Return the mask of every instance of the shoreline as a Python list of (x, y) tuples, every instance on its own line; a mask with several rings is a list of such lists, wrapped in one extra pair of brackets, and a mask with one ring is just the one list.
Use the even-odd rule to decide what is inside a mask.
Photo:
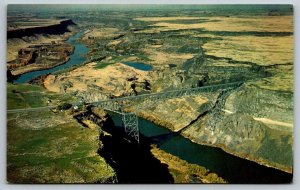
[(54, 68), (55, 67), (62, 65), (66, 63), (70, 60), (70, 56), (69, 56), (66, 61), (64, 61), (60, 63), (54, 65), (54, 66), (39, 68), (33, 68), (29, 70), (22, 71), (18, 72), (20, 73), (14, 74), (14, 71), (11, 71), (14, 77), (18, 78), (19, 77), (24, 74), (25, 74), (36, 71), (41, 71)]
[[(257, 163), (257, 164), (271, 168), (273, 168), (289, 174), (293, 174), (293, 168), (287, 168), (276, 163), (267, 163), (267, 161), (261, 158), (254, 158), (250, 156), (251, 155), (246, 156), (243, 154), (234, 152), (234, 151), (229, 150), (226, 146), (217, 144), (216, 145), (208, 143), (203, 142), (199, 142), (197, 141), (193, 138), (181, 132), (178, 133), (183, 137), (188, 139), (194, 143), (201, 145), (209, 146), (212, 147), (219, 148), (226, 152), (227, 153), (240, 158)], [(171, 127), (167, 125), (162, 125), (166, 123), (166, 121), (160, 119), (158, 120), (152, 115), (147, 115), (147, 114), (143, 112), (141, 113), (137, 113), (138, 116), (151, 122), (159, 126), (166, 128), (171, 131), (177, 133), (182, 130), (173, 130), (172, 127)], [(128, 111), (131, 109), (127, 109)]]
[(227, 153), (240, 158), (245, 159), (249, 161), (251, 161), (263, 166), (270, 168), (276, 169), (289, 174), (293, 174), (293, 168), (285, 169), (283, 166), (282, 168), (270, 165), (271, 164), (267, 164), (265, 160), (260, 158), (258, 158), (258, 160), (248, 155), (248, 158), (247, 156), (243, 156), (243, 154), (235, 153), (235, 152), (230, 150), (223, 145), (218, 144), (214, 145), (209, 143), (201, 142), (197, 142), (195, 139), (181, 133), (180, 134), (180, 135), (188, 139), (194, 143), (201, 145), (209, 146), (212, 147), (219, 148), (226, 152)]
[[(63, 42), (72, 46), (72, 49), (69, 56), (65, 58), (67, 59), (63, 61), (53, 65), (53, 66), (36, 67), (30, 68), (24, 68), (24, 67), (19, 70), (10, 70), (14, 78), (18, 79), (21, 75), (36, 71), (41, 71), (54, 68), (61, 65), (66, 64), (69, 60), (70, 62), (70, 57), (74, 54), (75, 48), (76, 47), (72, 44), (67, 42), (70, 38), (71, 37), (75, 35), (79, 31), (70, 31), (70, 33), (62, 39), (60, 40)], [(32, 79), (33, 80), (37, 78)], [(8, 68), (7, 69), (8, 71)]]
[[(16, 71), (10, 70), (14, 78), (17, 79), (22, 75), (25, 74), (32, 72), (39, 71), (47, 70), (48, 69), (52, 69), (59, 66), (66, 64), (69, 60), (70, 62), (71, 57), (74, 53), (75, 49), (75, 46), (70, 43), (67, 42), (69, 38), (73, 36), (77, 33), (79, 32), (73, 32), (64, 39), (62, 41), (72, 46), (72, 51), (71, 51), (69, 56), (67, 57), (65, 61), (61, 62), (58, 63), (52, 66), (39, 67), (35, 67), (26, 69), (20, 69), (20, 71)], [(84, 65), (89, 62), (87, 61), (86, 61), (81, 64)], [(33, 78), (32, 80), (39, 78), (39, 77), (35, 77), (37, 78)], [(17, 72), (17, 74), (14, 73)], [(47, 74), (48, 75), (52, 73)], [(42, 76), (44, 75), (39, 76), (41, 77)]]
[[(219, 176), (215, 173), (209, 170), (203, 166), (196, 164), (192, 164), (176, 156), (166, 152), (162, 150), (155, 145), (151, 145), (151, 150), (150, 150), (153, 156), (159, 160), (161, 164), (165, 164), (167, 165), (169, 170), (175, 181), (173, 182), (178, 183), (186, 183), (189, 179), (188, 175), (193, 175), (197, 176), (198, 180), (199, 180), (198, 183), (209, 184), (224, 184), (228, 183), (226, 180)], [(182, 181), (180, 180), (180, 176), (184, 176), (186, 181)], [(186, 171), (180, 172), (178, 172), (182, 169), (186, 169)]]

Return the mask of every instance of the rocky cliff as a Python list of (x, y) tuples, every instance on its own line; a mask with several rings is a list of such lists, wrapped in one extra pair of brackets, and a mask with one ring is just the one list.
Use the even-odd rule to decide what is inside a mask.
[(75, 24), (72, 20), (68, 19), (69, 20), (64, 20), (59, 23), (60, 24), (55, 24), (46, 26), (34, 27), (30, 28), (18, 29), (7, 31), (7, 39), (14, 38), (21, 38), (25, 36), (31, 36), (35, 34), (49, 34), (56, 35), (63, 34), (66, 32), (70, 32), (68, 28), (68, 26), (72, 25), (76, 25)]

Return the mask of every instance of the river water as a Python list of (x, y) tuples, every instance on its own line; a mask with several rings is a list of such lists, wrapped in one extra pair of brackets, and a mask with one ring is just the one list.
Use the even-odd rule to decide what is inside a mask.
[[(243, 159), (225, 152), (219, 148), (196, 144), (188, 139), (163, 127), (157, 125), (140, 117), (139, 119), (139, 130), (141, 135), (149, 140), (159, 148), (188, 162), (193, 164), (197, 164), (203, 166), (211, 171), (216, 173), (230, 183), (287, 183), (291, 181), (292, 175), (282, 171), (257, 164), (257, 163)], [(122, 127), (122, 121), (120, 116), (114, 113), (110, 113), (115, 126)]]
[[(155, 144), (161, 149), (191, 163), (201, 165), (214, 172), (226, 180), (231, 183), (287, 183), (291, 181), (292, 175), (275, 169), (266, 167), (253, 162), (229, 154), (218, 148), (196, 144), (184, 137), (165, 128), (161, 127), (139, 117), (139, 129), (141, 134)], [(26, 73), (22, 75), (13, 82), (15, 83), (22, 83), (27, 82), (39, 76), (47, 74), (81, 64), (86, 61), (84, 55), (88, 53), (88, 48), (77, 41), (82, 35), (82, 33), (77, 33), (66, 41), (75, 47), (74, 53), (70, 57), (69, 61), (62, 65), (49, 69), (48, 69)], [(125, 62), (124, 64), (138, 69), (147, 71), (152, 69), (152, 67), (143, 63), (129, 62)], [(116, 127), (122, 125), (121, 117), (119, 115), (111, 114), (112, 118)]]
[[(12, 82), (17, 83), (24, 83), (43, 75), (49, 74), (60, 70), (69, 68), (73, 66), (82, 64), (83, 63), (87, 60), (85, 56), (88, 52), (88, 48), (84, 45), (78, 42), (77, 39), (78, 39), (84, 34), (81, 32), (78, 33), (70, 37), (66, 42), (74, 46), (74, 51), (69, 60), (65, 63), (61, 65), (52, 68), (29, 72), (21, 75), (16, 79)], [(122, 63), (129, 66), (144, 71), (148, 71), (152, 70), (152, 67), (153, 66), (138, 62), (124, 62)]]
[(69, 60), (64, 64), (48, 69), (41, 70), (29, 72), (21, 75), (15, 80), (12, 82), (17, 83), (24, 83), (29, 81), (40, 76), (48, 74), (65, 69), (69, 68), (73, 66), (78, 65), (83, 63), (87, 60), (86, 57), (84, 57), (88, 52), (88, 48), (82, 44), (77, 41), (82, 35), (83, 33), (80, 32), (70, 37), (66, 42), (74, 46), (74, 51)]

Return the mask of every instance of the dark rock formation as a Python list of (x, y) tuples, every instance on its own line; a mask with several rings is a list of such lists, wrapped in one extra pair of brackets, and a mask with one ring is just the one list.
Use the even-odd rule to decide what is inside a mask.
[(7, 69), (7, 82), (13, 82), (13, 80), (17, 79), (17, 76), (13, 75), (11, 72), (11, 70)]
[(35, 34), (47, 34), (58, 35), (63, 34), (66, 32), (70, 32), (70, 29), (69, 31), (68, 26), (72, 25), (76, 25), (73, 21), (68, 19), (69, 20), (64, 20), (57, 24), (46, 26), (35, 27), (31, 28), (19, 29), (8, 31), (7, 32), (7, 39), (14, 38), (21, 38), (25, 36), (31, 36)]

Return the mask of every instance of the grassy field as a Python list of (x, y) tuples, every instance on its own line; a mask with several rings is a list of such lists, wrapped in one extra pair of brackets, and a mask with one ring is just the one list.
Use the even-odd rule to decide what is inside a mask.
[(114, 172), (110, 166), (106, 163), (104, 159), (97, 154), (97, 150), (99, 149), (98, 138), (99, 133), (97, 129), (91, 130), (93, 129), (84, 128), (75, 122), (71, 122), (45, 128), (39, 129), (24, 128), (12, 121), (8, 122), (7, 135), (7, 179), (9, 183), (88, 183), (105, 182), (114, 178)]
[[(44, 110), (40, 111), (16, 113), (9, 113), (7, 116), (7, 181), (10, 183), (80, 183), (115, 182), (115, 174), (112, 168), (106, 163), (104, 159), (97, 154), (98, 149), (102, 147), (99, 138), (99, 129), (95, 129), (85, 128), (76, 122), (73, 117), (63, 112), (55, 113), (49, 110)], [(49, 94), (40, 87), (33, 85), (8, 85), (8, 108), (12, 109), (17, 108), (32, 107), (36, 107), (45, 105), (45, 99), (50, 98), (54, 101), (63, 101), (68, 98), (53, 94)], [(33, 91), (40, 95), (32, 96)]]
[[(7, 86), (7, 109), (13, 109), (32, 108), (45, 106), (50, 105), (58, 105), (62, 103), (71, 103), (78, 100), (76, 98), (70, 95), (65, 95), (47, 92), (43, 87), (35, 85), (27, 84), (20, 84), (16, 85), (8, 83)], [(48, 103), (48, 100), (52, 101), (50, 102), (52, 103)]]

